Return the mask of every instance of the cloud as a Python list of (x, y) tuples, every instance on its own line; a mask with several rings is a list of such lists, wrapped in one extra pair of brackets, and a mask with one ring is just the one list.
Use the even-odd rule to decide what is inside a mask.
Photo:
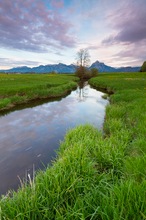
[(63, 8), (64, 4), (64, 1), (62, 0), (51, 0), (50, 2), (52, 7), (57, 8)]
[[(47, 52), (49, 47), (61, 48), (68, 47), (74, 47), (76, 43), (74, 37), (70, 35), (70, 31), (72, 24), (64, 18), (61, 14), (57, 13), (55, 9), (49, 8), (45, 6), (45, 1), (37, 0), (38, 1), (32, 0), (24, 0), (26, 1), (18, 0), (13, 1), (9, 0), (1, 0), (0, 9), (0, 37), (1, 35), (0, 45), (3, 47), (23, 50), (37, 52)], [(57, 2), (56, 0), (55, 7), (61, 7), (62, 1)]]
[(146, 40), (146, 15), (145, 10), (146, 12), (146, 7), (145, 0), (141, 0), (137, 1), (129, 0), (126, 4), (122, 5), (120, 9), (117, 10), (112, 12), (112, 14), (108, 15), (108, 17), (109, 25), (112, 27), (113, 33), (105, 38), (102, 42), (104, 45), (117, 44), (121, 43), (124, 44), (131, 44), (140, 42)]
[(17, 60), (9, 58), (0, 58), (0, 66), (6, 67), (9, 66), (15, 67), (18, 66), (22, 65), (20, 66), (26, 66), (24, 65), (28, 66), (26, 65), (31, 66), (36, 66), (40, 65), (40, 62), (27, 60), (18, 60), (17, 58)]
[[(115, 58), (113, 59), (120, 60), (122, 58), (123, 60), (127, 60), (128, 61), (129, 59), (134, 66), (138, 65), (142, 65), (143, 61), (146, 60), (145, 47), (143, 44), (143, 42), (142, 42), (140, 43), (138, 44), (140, 45), (132, 44), (129, 48), (129, 46), (124, 48), (124, 49), (121, 50), (113, 56)], [(146, 45), (146, 40), (145, 43)]]
[(110, 30), (109, 34), (103, 40), (101, 45), (106, 48), (109, 48), (112, 52), (113, 53), (112, 57), (115, 63), (124, 64), (125, 62), (125, 65), (130, 64), (136, 66), (137, 66), (141, 65), (146, 58), (145, 52), (146, 38), (146, 15), (145, 10), (146, 12), (146, 7), (145, 0), (138, 0), (140, 1), (132, 0), (128, 0), (124, 2), (122, 0), (120, 6), (120, 7), (108, 14), (107, 18), (108, 22), (107, 23)]
[(145, 59), (146, 57), (145, 53), (145, 49), (146, 48), (142, 47), (138, 50), (136, 46), (134, 44), (133, 48), (128, 48), (124, 50), (122, 50), (115, 54), (114, 56), (121, 57), (125, 57), (126, 59), (128, 58), (132, 58), (137, 57), (139, 59)]

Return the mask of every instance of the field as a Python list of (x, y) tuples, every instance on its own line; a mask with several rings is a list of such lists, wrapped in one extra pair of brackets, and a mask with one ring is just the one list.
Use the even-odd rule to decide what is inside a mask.
[(38, 99), (46, 98), (57, 97), (64, 95), (69, 91), (78, 85), (75, 83), (76, 79), (74, 76), (68, 75), (69, 76), (65, 75), (53, 74), (55, 75), (47, 74), (0, 74), (0, 110), (11, 108), (16, 105), (22, 103), (26, 103), (31, 100)]
[(146, 220), (146, 125), (146, 73), (115, 73), (113, 74), (102, 74), (97, 77), (90, 80), (90, 82), (93, 86), (101, 89), (105, 89), (110, 92), (115, 92), (110, 97), (110, 104), (106, 110), (106, 115), (103, 132), (98, 131), (90, 125), (83, 126), (79, 126), (74, 129), (69, 131), (60, 147), (58, 154), (58, 158), (53, 162), (53, 166), (48, 167), (46, 171), (41, 171), (36, 174), (35, 180), (30, 180), (30, 186), (23, 184), (21, 189), (16, 193), (4, 196), (0, 199), (0, 219), (19, 219), (23, 220), (30, 219), (34, 220), (41, 219), (45, 220), (49, 219), (66, 220), (123, 220)]

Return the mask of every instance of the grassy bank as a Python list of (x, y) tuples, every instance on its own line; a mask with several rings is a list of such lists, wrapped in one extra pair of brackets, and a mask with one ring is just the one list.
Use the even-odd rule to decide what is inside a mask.
[(69, 75), (63, 75), (55, 74), (57, 75), (45, 74), (0, 74), (0, 110), (11, 108), (16, 105), (22, 103), (26, 103), (31, 100), (46, 98), (59, 97), (63, 95), (67, 94), (67, 92), (72, 90), (76, 85), (75, 80), (76, 82), (76, 77)]
[(1, 198), (0, 205), (0, 219), (31, 219), (35, 220), (40, 219), (77, 220), (81, 219), (100, 220), (139, 220), (146, 219), (146, 154), (146, 113), (146, 73), (124, 74), (112, 74), (103, 74), (96, 78), (91, 79), (90, 83), (96, 87), (105, 88), (115, 93), (110, 97), (111, 103), (107, 108), (104, 127), (104, 135), (90, 125), (80, 126), (68, 132), (62, 144), (58, 153), (58, 157), (51, 167), (48, 167), (46, 171), (39, 172), (36, 177), (35, 181), (30, 181), (30, 186), (23, 186), (18, 193), (14, 193), (12, 198), (5, 196)]

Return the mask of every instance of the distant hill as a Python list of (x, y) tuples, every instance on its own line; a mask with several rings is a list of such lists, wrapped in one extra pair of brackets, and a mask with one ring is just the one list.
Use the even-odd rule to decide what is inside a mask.
[(101, 62), (97, 61), (93, 63), (90, 67), (90, 69), (93, 68), (97, 68), (99, 72), (116, 72), (116, 69), (110, 66), (108, 66)]
[(127, 66), (129, 67), (122, 67), (117, 69), (118, 71), (116, 72), (139, 72), (140, 71), (140, 67), (133, 67)]
[(22, 73), (31, 72), (31, 68), (26, 66), (23, 66), (19, 67), (15, 67), (11, 69), (3, 71), (5, 72), (14, 73), (18, 73), (18, 72)]
[(70, 65), (68, 65), (61, 63), (57, 64), (47, 65), (43, 66), (43, 65), (36, 67), (32, 68), (32, 71), (38, 73), (46, 73), (50, 72), (65, 73), (71, 73), (75, 72), (76, 66), (72, 64)]
[(11, 73), (47, 73), (51, 72), (62, 73), (74, 73), (76, 68), (76, 66), (72, 64), (70, 65), (68, 65), (61, 63), (57, 64), (53, 64), (45, 65), (39, 65), (41, 66), (31, 68), (26, 66), (18, 67), (13, 68), (8, 70), (2, 70), (2, 72)]
[(98, 72), (136, 72), (140, 71), (140, 67), (129, 67), (131, 66), (126, 67), (122, 67), (116, 68), (109, 66), (108, 66), (101, 62), (97, 61), (93, 63), (90, 67), (91, 68), (96, 68), (100, 71)]
[[(18, 67), (13, 68), (8, 70), (0, 70), (0, 72), (11, 73), (48, 73), (52, 72), (61, 73), (74, 73), (76, 69), (76, 66), (72, 64), (70, 65), (68, 65), (61, 63), (57, 64), (54, 64), (42, 65), (35, 67), (31, 68), (26, 66)], [(89, 69), (93, 68), (97, 68), (99, 72), (136, 72), (140, 71), (140, 67), (125, 67), (115, 68), (104, 64), (104, 63), (97, 61), (96, 60), (89, 68)]]

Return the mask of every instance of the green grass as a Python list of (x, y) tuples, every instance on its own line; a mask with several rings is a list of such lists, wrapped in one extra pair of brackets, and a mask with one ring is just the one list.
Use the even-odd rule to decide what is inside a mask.
[(48, 98), (57, 97), (67, 94), (67, 92), (72, 90), (77, 84), (74, 82), (78, 80), (74, 76), (62, 74), (61, 75), (57, 74), (58, 75), (44, 74), (20, 74), (22, 75), (14, 74), (0, 74), (0, 110), (13, 107), (14, 106), (21, 103), (25, 103), (31, 100), (36, 99)]
[(17, 193), (13, 192), (13, 196), (3, 196), (0, 201), (0, 219), (18, 219), (22, 220), (27, 219), (38, 220), (36, 219), (79, 220), (135, 220), (146, 220), (146, 168), (146, 127), (146, 73), (118, 74), (113, 74), (106, 74), (100, 75), (96, 78), (90, 80), (90, 83), (96, 87), (105, 88), (110, 91), (114, 91), (114, 93), (110, 98), (111, 105), (107, 107), (103, 133), (98, 131), (90, 125), (83, 126), (79, 126), (72, 130), (68, 131), (66, 136), (60, 147), (58, 154), (58, 158), (54, 161), (52, 166), (48, 167), (46, 171), (41, 171), (36, 174), (35, 180), (30, 180), (30, 186), (24, 185)]

